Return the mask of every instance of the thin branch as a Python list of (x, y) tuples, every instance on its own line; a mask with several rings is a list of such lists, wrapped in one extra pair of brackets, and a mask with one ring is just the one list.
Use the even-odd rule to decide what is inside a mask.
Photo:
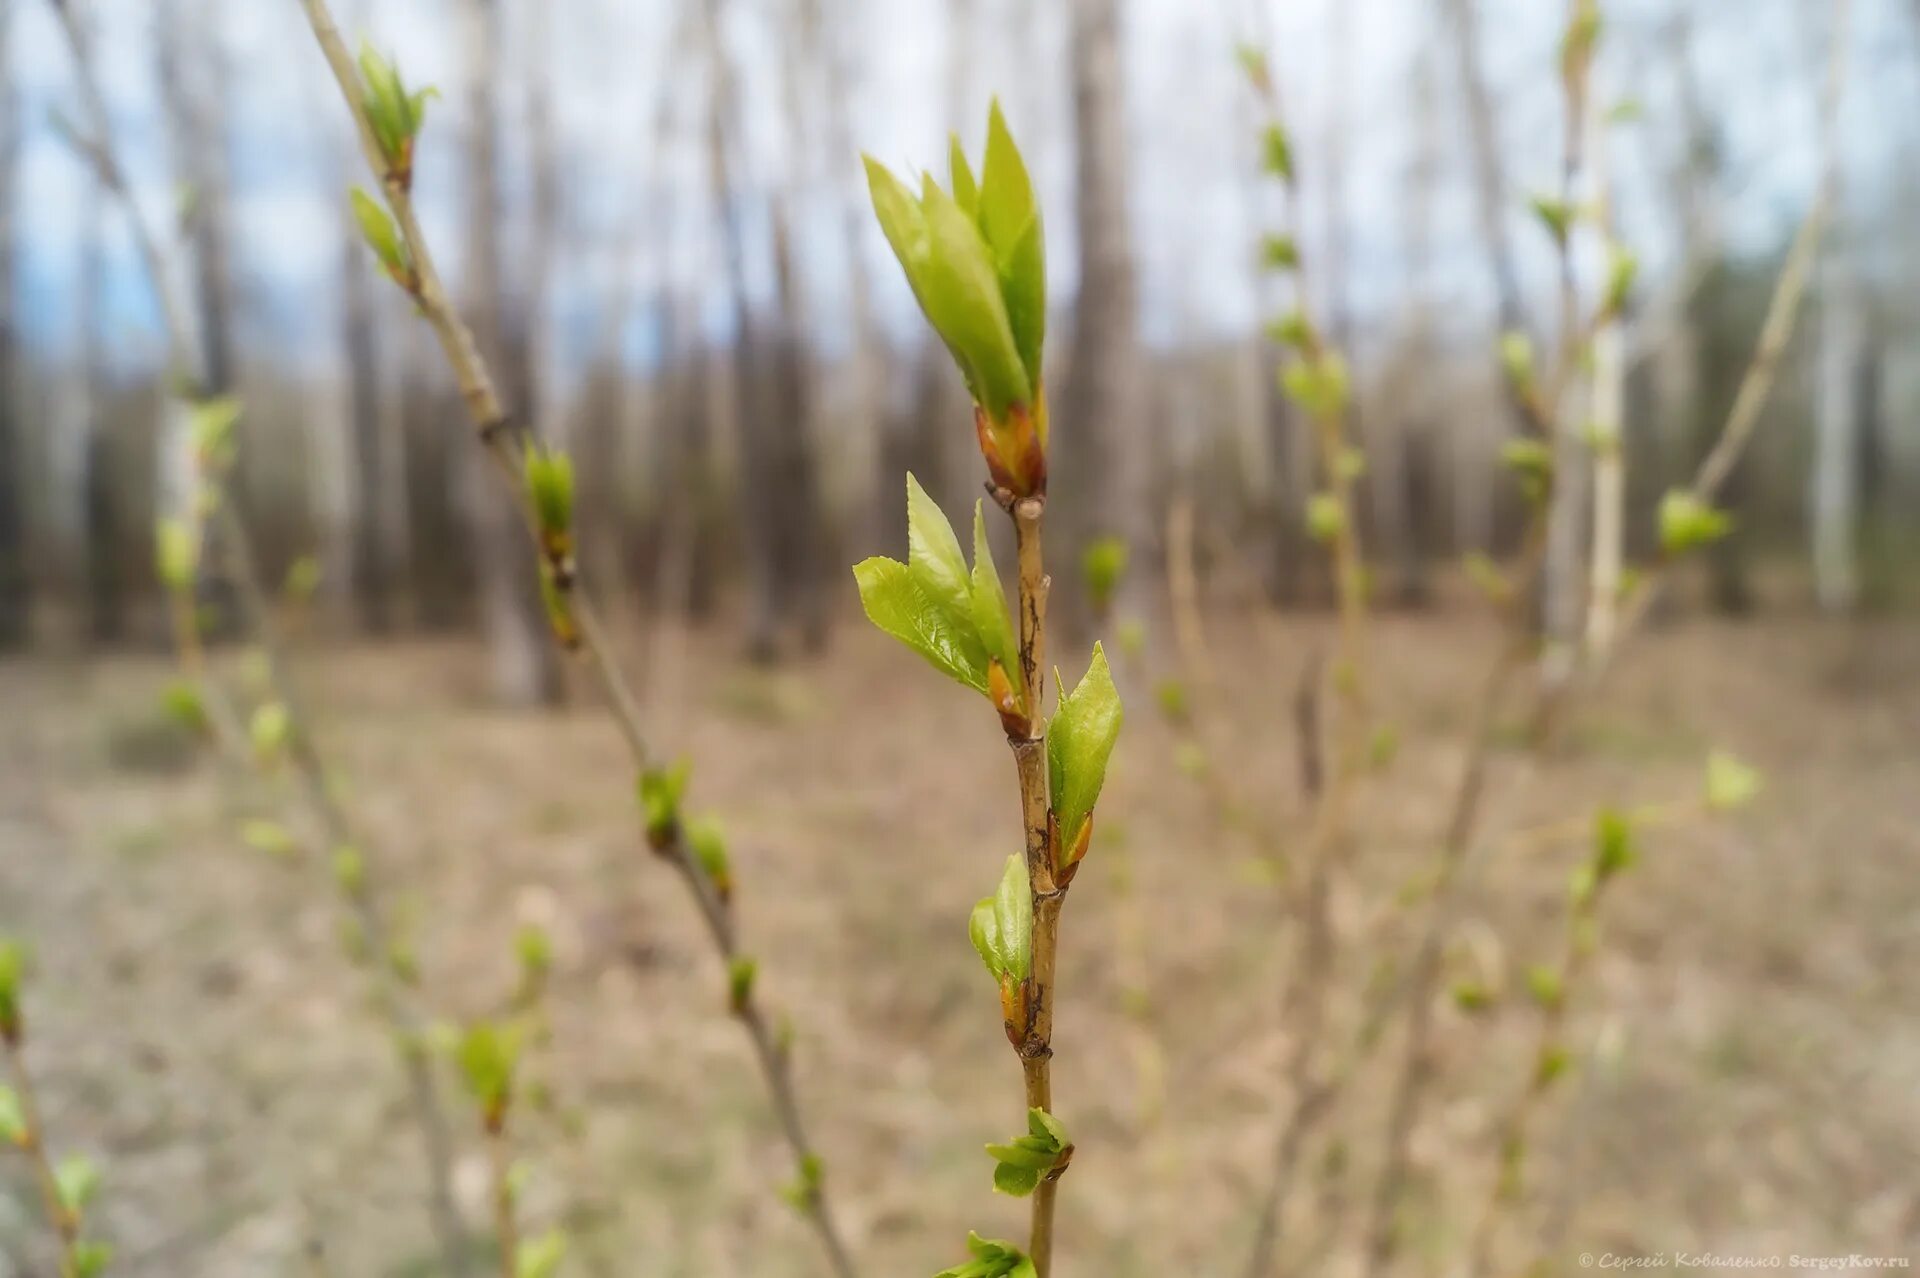
[[(439, 339), (481, 443), (496, 463), (531, 531), (537, 528), (521, 457), (513, 446), (511, 421), (472, 334), (447, 296), (411, 198), (410, 175), (391, 166), (380, 148), (364, 103), (362, 81), (324, 0), (299, 0), (352, 116), (366, 162), (379, 179), (411, 264), (407, 289)], [(758, 1003), (750, 996), (737, 1002), (736, 1013), (749, 1035), (775, 1111), (807, 1193), (802, 1203), (836, 1274), (849, 1278), (857, 1273), (817, 1174), (821, 1162), (802, 1122), (787, 1055), (774, 1040)], [(595, 608), (569, 563), (549, 565), (552, 581), (578, 625), (580, 645), (593, 669), (611, 714), (638, 770), (650, 770), (652, 761), (634, 697)], [(675, 865), (694, 899), (721, 959), (730, 965), (740, 955), (734, 919), (676, 823), (657, 849)]]
[[(467, 1232), (452, 1193), (452, 1143), (436, 1084), (421, 1047), (421, 1020), (401, 990), (391, 965), (387, 931), (364, 874), (347, 895), (375, 961), (371, 963), (377, 1003), (388, 1022), (407, 1086), (410, 1110), (420, 1128), (428, 1166), (430, 1217), (450, 1274), (467, 1273)], [(80, 145), (94, 164), (101, 182), (122, 204), (165, 320), (175, 387), (194, 397), (206, 390), (204, 351), (188, 310), (175, 293), (159, 239), (138, 208), (112, 145), (110, 122), (98, 82), (86, 32), (70, 0), (49, 0), (70, 43), (90, 136)], [(289, 715), (289, 748), (311, 808), (332, 847), (364, 849), (333, 792), (327, 769), (289, 681), (247, 531), (222, 487), (222, 478), (203, 469), (201, 480), (220, 520), (226, 546), (233, 559), (239, 597), (265, 656), (270, 687)], [(245, 748), (206, 675), (191, 610), (174, 621), (184, 670), (199, 681), (203, 705), (211, 707), (216, 729), (230, 747)], [(202, 516), (197, 509), (192, 516), (198, 528)]]
[(22, 1125), (16, 1141), (31, 1167), (44, 1210), (58, 1240), (61, 1278), (72, 1278), (78, 1272), (81, 1220), (65, 1201), (46, 1140), (35, 1088), (24, 1057), (22, 1032), (17, 1022), (0, 1031), (0, 1048), (6, 1058)]

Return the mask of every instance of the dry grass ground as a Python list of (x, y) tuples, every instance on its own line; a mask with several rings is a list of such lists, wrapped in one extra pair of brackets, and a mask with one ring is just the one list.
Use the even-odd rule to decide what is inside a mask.
[[(1608, 903), (1604, 950), (1574, 1014), (1580, 1044), (1605, 1044), (1546, 1113), (1528, 1207), (1502, 1245), (1517, 1263), (1545, 1236), (1562, 1264), (1581, 1252), (1911, 1253), (1920, 1225), (1920, 650), (1913, 631), (1770, 622), (1652, 634), (1550, 758), (1502, 750), (1487, 818), (1491, 837), (1468, 928), (1512, 968), (1550, 953), (1578, 841), (1522, 850), (1499, 832), (1694, 793), (1709, 745), (1732, 748), (1769, 774), (1762, 801), (1738, 817), (1650, 834), (1643, 862)], [(237, 1278), (300, 1273), (303, 1240), (324, 1238), (333, 1275), (431, 1273), (417, 1159), (391, 1062), (341, 950), (322, 862), (278, 863), (240, 845), (236, 821), (259, 806), (210, 763), (183, 759), (150, 724), (161, 660), (0, 665), (0, 924), (36, 947), (32, 1052), (58, 1143), (95, 1154), (109, 1171), (99, 1216), (127, 1278)], [(425, 994), (445, 1016), (484, 1010), (510, 982), (513, 924), (537, 919), (556, 936), (555, 1047), (540, 1067), (578, 1123), (539, 1123), (523, 1133), (531, 1217), (570, 1216), (582, 1232), (573, 1274), (777, 1278), (818, 1273), (810, 1238), (773, 1193), (789, 1171), (716, 969), (678, 882), (639, 847), (621, 745), (597, 712), (531, 718), (482, 708), (472, 650), (412, 644), (303, 654), (307, 683), (422, 956)], [(663, 735), (697, 759), (692, 804), (722, 814), (736, 847), (744, 925), (773, 1001), (794, 1015), (801, 1086), (867, 1273), (900, 1278), (951, 1263), (967, 1228), (1017, 1237), (1024, 1206), (992, 1195), (982, 1144), (1019, 1126), (1018, 1074), (963, 921), (1016, 837), (1013, 773), (989, 710), (876, 636), (848, 627), (829, 659), (768, 675), (746, 672), (699, 639), (657, 709)], [(1238, 1274), (1284, 1095), (1278, 995), (1287, 954), (1272, 873), (1172, 762), (1176, 749), (1140, 679), (1094, 850), (1065, 914), (1055, 1094), (1081, 1149), (1062, 1196), (1063, 1278)], [(1349, 991), (1406, 932), (1394, 898), (1430, 858), (1488, 636), (1463, 621), (1389, 620), (1380, 633), (1381, 704), (1397, 708), (1399, 758), (1366, 786), (1356, 874), (1335, 897)], [(1415, 1142), (1422, 1181), (1406, 1218), (1411, 1256), (1441, 1270), (1486, 1192), (1494, 1105), (1522, 1079), (1532, 1022), (1519, 1005), (1484, 1019), (1442, 1016), (1444, 1082)], [(1289, 701), (1313, 625), (1268, 638), (1222, 619), (1216, 659), (1238, 684), (1218, 765), (1282, 827), (1298, 807)], [(1339, 1210), (1377, 1156), (1384, 1071), (1375, 1066), (1338, 1117), (1345, 1144), (1314, 1151), (1314, 1184), (1289, 1221), (1288, 1253), (1314, 1274), (1344, 1272), (1357, 1221)], [(0, 1161), (0, 1273), (26, 1273), (38, 1222), (20, 1167)], [(460, 1180), (477, 1204), (481, 1154), (470, 1140)]]

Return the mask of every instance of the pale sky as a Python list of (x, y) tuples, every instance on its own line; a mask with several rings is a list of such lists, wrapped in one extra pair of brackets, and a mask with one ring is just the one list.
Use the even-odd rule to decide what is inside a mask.
[[(1408, 307), (1406, 179), (1425, 128), (1441, 150), (1427, 299), (1449, 316), (1490, 312), (1490, 292), (1475, 232), (1453, 55), (1432, 0), (1348, 0), (1348, 73), (1337, 74), (1329, 0), (1228, 0), (1130, 0), (1124, 12), (1133, 212), (1145, 336), (1160, 343), (1243, 331), (1258, 318), (1251, 248), (1276, 211), (1250, 203), (1255, 117), (1232, 60), (1233, 43), (1266, 27), (1293, 119), (1306, 189), (1308, 254), (1322, 244), (1327, 122), (1342, 97), (1349, 122), (1347, 218), (1352, 257), (1348, 286), (1366, 330), (1381, 333)], [(714, 278), (700, 135), (705, 73), (671, 42), (671, 0), (547, 0), (558, 131), (567, 166), (568, 247), (555, 268), (556, 319), (570, 337), (593, 341), (615, 280), (630, 261), (649, 279), (666, 270), (691, 290)], [(1671, 257), (1675, 224), (1665, 185), (1679, 148), (1673, 66), (1659, 33), (1679, 4), (1696, 14), (1695, 71), (1729, 149), (1723, 233), (1740, 252), (1776, 244), (1814, 184), (1815, 89), (1830, 0), (1615, 0), (1601, 73), (1612, 98), (1638, 98), (1646, 117), (1613, 135), (1624, 232), (1655, 279)], [(217, 15), (235, 71), (231, 145), (238, 261), (247, 292), (243, 342), (275, 350), (332, 342), (346, 133), (343, 113), (294, 0), (186, 0), (189, 13)], [(43, 0), (17, 0), (11, 76), (26, 105), (19, 239), (28, 339), (68, 350), (76, 337), (78, 264), (89, 221), (90, 178), (45, 122), (72, 102), (67, 53)], [(1042, 185), (1056, 298), (1073, 287), (1065, 8), (1056, 0), (976, 0), (965, 140), (978, 148), (988, 94), (999, 93)], [(833, 38), (848, 41), (853, 142), (899, 168), (942, 164), (949, 105), (946, 0), (820, 0)], [(808, 296), (830, 341), (844, 315), (843, 193), (854, 188), (857, 157), (829, 155), (813, 92), (798, 159), (784, 100), (774, 14), (791, 10), (790, 0), (733, 0), (728, 32), (749, 85), (748, 142), (754, 173), (771, 178), (798, 162), (811, 177), (800, 228)], [(1852, 83), (1843, 125), (1849, 202), (1863, 220), (1888, 224), (1897, 199), (1910, 206), (1920, 104), (1920, 31), (1905, 0), (1855, 0)], [(1497, 94), (1518, 244), (1531, 288), (1545, 288), (1545, 243), (1520, 211), (1527, 192), (1553, 184), (1559, 132), (1554, 56), (1562, 5), (1544, 0), (1481, 0), (1485, 70)], [(371, 10), (373, 40), (396, 54), (410, 81), (439, 84), (446, 96), (431, 106), (418, 187), (443, 264), (457, 268), (466, 202), (458, 153), (465, 117), (460, 33), (453, 0), (358, 0), (335, 9), (350, 34)], [(153, 86), (153, 0), (95, 0), (101, 62), (122, 149), (150, 214), (170, 216), (174, 185)], [(109, 220), (109, 322), (122, 360), (150, 359), (159, 336), (123, 227)], [(671, 193), (681, 231), (669, 251), (626, 253), (654, 192)], [(876, 231), (861, 239), (887, 317), (904, 327), (912, 307)], [(674, 68), (680, 143), (650, 154), (646, 125), (667, 67)], [(523, 171), (518, 92), (502, 103), (510, 175)], [(1416, 110), (1422, 60), (1432, 68), (1431, 111)], [(518, 29), (508, 39), (510, 62), (538, 45)], [(510, 220), (503, 239), (512, 258), (519, 225)]]

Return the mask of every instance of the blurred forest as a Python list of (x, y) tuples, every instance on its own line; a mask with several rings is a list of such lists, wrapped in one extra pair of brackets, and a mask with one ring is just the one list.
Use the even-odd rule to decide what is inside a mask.
[[(997, 92), (1027, 145), (1053, 224), (1055, 395), (1064, 462), (1081, 478), (1057, 502), (1070, 545), (1118, 533), (1152, 564), (1170, 506), (1191, 499), (1208, 580), (1291, 607), (1324, 604), (1329, 588), (1300, 526), (1311, 474), (1304, 432), (1273, 383), (1272, 298), (1257, 257), (1273, 194), (1259, 185), (1252, 103), (1233, 66), (1236, 40), (1270, 43), (1297, 131), (1315, 302), (1356, 366), (1355, 426), (1371, 462), (1361, 495), (1383, 605), (1425, 604), (1461, 553), (1506, 548), (1518, 523), (1499, 449), (1519, 429), (1492, 351), (1502, 330), (1549, 331), (1553, 260), (1524, 200), (1550, 183), (1559, 131), (1550, 60), (1556, 14), (1522, 0), (1284, 4), (1132, 2), (1099, 15), (1008, 0), (712, 0), (696, 4), (423, 2), (349, 5), (341, 17), (440, 89), (420, 166), (424, 213), (517, 412), (580, 459), (582, 561), (651, 615), (727, 615), (756, 659), (825, 641), (852, 601), (843, 564), (900, 538), (899, 472), (950, 501), (973, 490), (972, 438), (952, 371), (921, 327), (867, 217), (856, 154), (929, 156)], [(325, 625), (371, 632), (485, 630), (502, 698), (545, 701), (558, 687), (536, 607), (455, 426), (458, 404), (419, 324), (386, 297), (342, 198), (356, 159), (290, 6), (216, 0), (88, 5), (110, 113), (128, 138), (128, 175), (144, 208), (175, 230), (213, 384), (249, 406), (237, 487), (272, 572), (313, 559)], [(0, 202), (0, 644), (155, 643), (165, 635), (151, 530), (169, 500), (157, 310), (123, 220), (71, 143), (72, 75), (46, 8), (9, 0)], [(1817, 177), (1816, 103), (1827, 6), (1819, 0), (1624, 0), (1611, 8), (1599, 90), (1619, 109), (1602, 146), (1621, 237), (1641, 258), (1624, 336), (1629, 558), (1650, 550), (1655, 502), (1706, 448), (1751, 352), (1768, 288)], [(1920, 7), (1866, 0), (1856, 20), (1834, 230), (1756, 445), (1728, 499), (1739, 528), (1714, 554), (1708, 599), (1716, 608), (1895, 605), (1915, 534), (1920, 368), (1910, 355), (1916, 236)]]

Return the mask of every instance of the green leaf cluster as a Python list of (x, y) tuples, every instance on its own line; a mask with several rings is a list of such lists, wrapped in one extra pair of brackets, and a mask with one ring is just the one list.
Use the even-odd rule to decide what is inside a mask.
[(363, 88), (362, 103), (379, 148), (391, 171), (403, 179), (410, 173), (414, 141), (423, 124), (426, 101), (439, 95), (433, 88), (409, 92), (393, 62), (364, 42), (358, 58)]
[(452, 1049), (454, 1062), (470, 1096), (492, 1122), (502, 1115), (510, 1104), (524, 1036), (520, 1026), (481, 1021), (469, 1026), (460, 1033)]
[(1688, 489), (1674, 489), (1665, 494), (1658, 510), (1658, 524), (1661, 547), (1668, 555), (1676, 555), (1711, 544), (1725, 537), (1732, 529), (1732, 516), (1716, 508)]
[(270, 701), (257, 706), (249, 721), (249, 737), (257, 757), (264, 763), (275, 761), (290, 741), (292, 729), (291, 716), (285, 704), (278, 701)]
[(1047, 304), (1042, 221), (1026, 166), (996, 100), (990, 111), (985, 155), (977, 179), (956, 136), (950, 147), (950, 190), (943, 189), (931, 175), (923, 175), (919, 196), (870, 155), (865, 160), (874, 211), (924, 313), (958, 364), (974, 398), (997, 424), (1017, 405), (1032, 411), (1039, 398)]
[(667, 768), (648, 767), (640, 773), (636, 783), (636, 791), (642, 813), (644, 828), (651, 843), (657, 847), (666, 846), (681, 823), (681, 804), (691, 776), (691, 760), (682, 756)]
[(986, 534), (982, 503), (976, 502), (974, 517), (974, 563), (969, 569), (951, 525), (939, 507), (910, 473), (907, 478), (909, 549), (906, 563), (882, 557), (869, 558), (853, 568), (866, 614), (874, 624), (920, 654), (936, 669), (999, 703), (1010, 695), (1014, 712), (1024, 714), (1018, 685), (1019, 653), (1004, 589), (993, 561)]
[(1050, 796), (1059, 839), (1056, 849), (1056, 870), (1067, 870), (1084, 856), (1090, 836), (1092, 815), (1104, 783), (1108, 763), (1122, 724), (1122, 706), (1100, 643), (1095, 644), (1090, 667), (1077, 686), (1063, 696), (1046, 733)]
[(1290, 364), (1281, 375), (1282, 389), (1310, 417), (1321, 419), (1336, 417), (1345, 411), (1350, 392), (1349, 374), (1344, 360), (1337, 353), (1325, 352), (1317, 357)]
[(933, 1278), (1037, 1278), (1037, 1271), (1032, 1260), (1011, 1243), (981, 1238), (977, 1233), (971, 1233), (968, 1242), (971, 1260), (939, 1272)]
[(244, 410), (243, 403), (238, 397), (228, 395), (196, 400), (189, 405), (188, 435), (195, 454), (204, 469), (223, 469), (233, 459), (235, 430)]
[(1522, 494), (1530, 503), (1544, 500), (1550, 490), (1554, 469), (1554, 460), (1551, 448), (1543, 441), (1529, 436), (1507, 440), (1502, 446), (1500, 452), (1502, 461), (1515, 475)]
[(1028, 1115), (1029, 1125), (1027, 1133), (1009, 1142), (986, 1145), (986, 1152), (997, 1161), (993, 1184), (996, 1191), (1016, 1197), (1025, 1197), (1032, 1194), (1042, 1180), (1057, 1169), (1071, 1155), (1072, 1145), (1062, 1124), (1043, 1109), (1031, 1108)]

